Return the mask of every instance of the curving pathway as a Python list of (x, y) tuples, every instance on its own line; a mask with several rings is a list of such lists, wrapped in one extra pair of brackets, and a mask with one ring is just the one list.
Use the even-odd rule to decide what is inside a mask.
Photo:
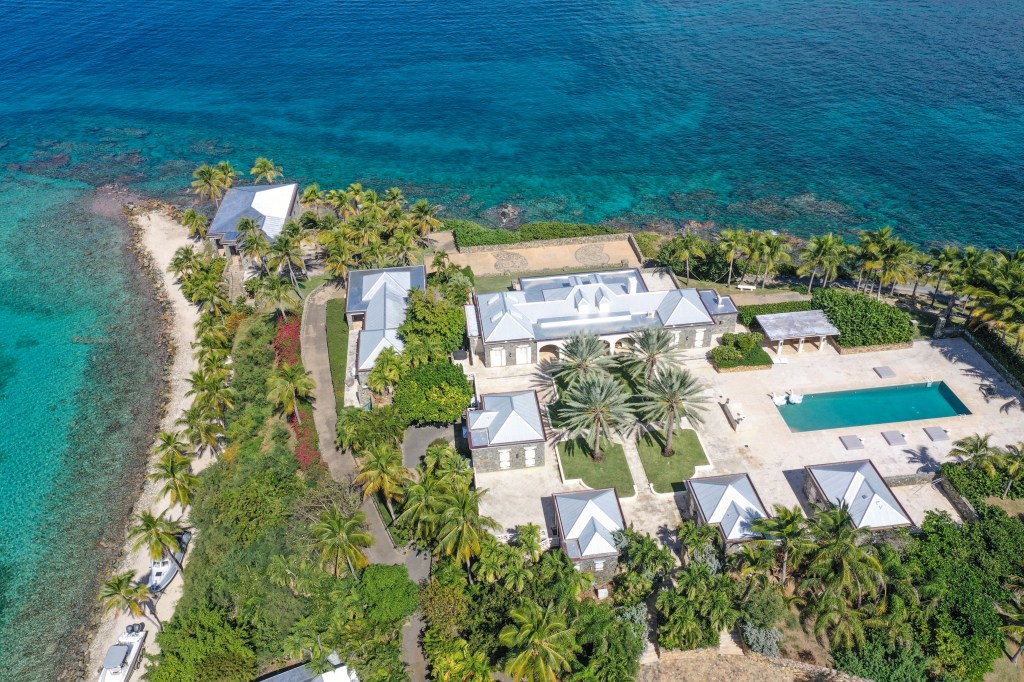
[[(303, 364), (311, 374), (316, 385), (314, 393), (314, 419), (319, 437), (321, 455), (335, 480), (344, 481), (357, 470), (352, 457), (339, 451), (336, 445), (337, 408), (329, 361), (326, 328), (326, 304), (329, 299), (342, 297), (344, 292), (333, 284), (327, 283), (313, 291), (305, 300), (301, 331), (301, 348)], [(406, 564), (411, 580), (418, 582), (429, 577), (430, 561), (426, 554), (411, 551), (403, 552), (396, 550), (376, 507), (368, 498), (362, 507), (367, 519), (368, 528), (376, 542), (365, 554), (372, 563), (397, 565)], [(414, 682), (426, 681), (426, 663), (419, 645), (419, 637), (424, 625), (417, 613), (403, 628), (403, 656)]]

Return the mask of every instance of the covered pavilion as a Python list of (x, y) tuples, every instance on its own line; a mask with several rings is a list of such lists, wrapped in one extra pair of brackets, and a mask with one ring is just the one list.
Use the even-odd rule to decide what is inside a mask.
[(820, 353), (828, 338), (838, 336), (839, 332), (822, 310), (801, 311), (760, 315), (755, 318), (764, 332), (766, 339), (776, 344), (776, 355), (781, 355), (783, 345), (789, 341), (795, 342), (797, 351), (802, 353), (805, 340), (812, 339)]

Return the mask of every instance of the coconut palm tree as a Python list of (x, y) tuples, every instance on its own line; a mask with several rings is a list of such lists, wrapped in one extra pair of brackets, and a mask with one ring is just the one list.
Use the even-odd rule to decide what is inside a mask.
[(524, 553), (529, 562), (536, 563), (540, 558), (543, 553), (540, 536), (540, 527), (533, 523), (528, 523), (517, 527), (517, 535), (516, 544)]
[(430, 232), (435, 231), (443, 227), (442, 221), (436, 217), (440, 211), (442, 207), (429, 204), (426, 200), (420, 200), (411, 207), (409, 215), (409, 221), (416, 232), (424, 239)]
[(268, 391), (267, 396), (271, 403), (284, 413), (292, 413), (297, 424), (301, 424), (301, 418), (299, 410), (301, 404), (311, 398), (316, 386), (310, 373), (306, 371), (301, 363), (293, 364), (285, 362), (273, 370), (267, 380)]
[(685, 267), (687, 287), (690, 282), (691, 260), (705, 258), (710, 248), (708, 242), (688, 229), (681, 235), (677, 235), (665, 246), (670, 260), (682, 261)]
[(182, 225), (188, 229), (189, 237), (200, 241), (207, 238), (208, 220), (205, 215), (190, 208), (183, 213), (181, 221)]
[(835, 277), (839, 266), (846, 257), (847, 249), (842, 237), (828, 232), (825, 236), (812, 236), (805, 248), (801, 253), (800, 257), (803, 263), (798, 270), (798, 274), (810, 276), (807, 293), (811, 294), (815, 278), (820, 273), (822, 277), (822, 286), (826, 286), (829, 279)]
[(876, 296), (880, 298), (882, 287), (890, 285), (890, 296), (894, 295), (896, 284), (905, 284), (915, 276), (915, 265), (916, 251), (910, 244), (896, 236), (893, 236), (884, 243), (881, 253), (881, 266), (879, 270), (879, 289)]
[(499, 524), (492, 518), (482, 515), (479, 510), (479, 503), (486, 491), (464, 488), (455, 490), (445, 498), (445, 507), (440, 518), (437, 540), (438, 547), (445, 555), (450, 556), (465, 564), (469, 574), (470, 560), (480, 554), (482, 541), (487, 531), (499, 529)]
[(224, 180), (220, 173), (217, 169), (206, 164), (202, 164), (193, 173), (193, 179), (192, 184), (193, 192), (202, 198), (206, 199), (213, 200), (218, 204), (224, 192)]
[(675, 341), (671, 332), (662, 327), (645, 327), (631, 333), (628, 344), (629, 355), (623, 356), (623, 363), (635, 377), (650, 381), (658, 371), (678, 362), (682, 356), (682, 350)]
[(517, 555), (511, 555), (504, 569), (504, 585), (507, 590), (516, 593), (521, 593), (529, 583), (533, 580), (534, 574), (525, 564), (522, 558)]
[(287, 308), (296, 303), (300, 296), (296, 288), (286, 279), (276, 275), (270, 275), (263, 278), (257, 291), (257, 300), (262, 303), (272, 304), (278, 310), (281, 320), (287, 319)]
[(1000, 463), (1004, 474), (1007, 478), (1007, 482), (1002, 496), (1005, 500), (1013, 485), (1024, 476), (1024, 442), (1008, 445), (1003, 450), (1000, 457)]
[(847, 507), (843, 504), (835, 508), (819, 512), (810, 523), (812, 534), (818, 544), (808, 560), (803, 587), (820, 596), (826, 592), (837, 591), (860, 605), (863, 599), (876, 597), (883, 588), (884, 573), (874, 547), (864, 542), (870, 531), (855, 527)]
[(182, 413), (176, 424), (184, 427), (183, 434), (196, 450), (197, 456), (201, 457), (204, 450), (208, 448), (212, 452), (216, 452), (220, 437), (224, 435), (223, 427), (215, 413), (206, 406), (195, 403)]
[(1016, 665), (1024, 652), (1024, 604), (1019, 596), (1014, 598), (1002, 606), (1000, 612), (1004, 620), (1004, 624), (1000, 629), (1006, 636), (1014, 638), (1018, 642), (1018, 647), (1010, 660), (1012, 664)]
[(774, 233), (765, 233), (762, 238), (759, 247), (760, 260), (765, 264), (761, 284), (761, 288), (765, 287), (767, 279), (774, 271), (778, 264), (791, 262), (792, 258), (790, 254), (791, 246), (785, 235)]
[(931, 268), (931, 274), (935, 279), (935, 284), (931, 299), (931, 305), (934, 306), (936, 298), (940, 291), (944, 280), (952, 275), (957, 270), (961, 257), (961, 251), (955, 246), (946, 246), (941, 248), (933, 248), (929, 253), (929, 261)]
[(814, 635), (821, 641), (826, 634), (830, 648), (853, 648), (865, 644), (865, 615), (861, 610), (852, 606), (838, 590), (828, 589), (810, 603), (807, 613), (814, 619)]
[(320, 216), (320, 209), (324, 203), (327, 195), (321, 189), (319, 183), (314, 183), (304, 188), (301, 197), (301, 202), (306, 205), (313, 205), (318, 219)]
[(202, 266), (203, 261), (193, 246), (189, 245), (177, 249), (167, 270), (177, 278), (182, 279), (188, 278)]
[[(123, 573), (112, 574), (102, 582), (98, 598), (103, 610), (104, 617), (112, 611), (118, 616), (124, 613), (130, 613), (135, 617), (141, 617), (147, 615), (145, 605), (151, 601), (151, 595), (147, 585), (134, 583), (136, 571), (128, 571)], [(159, 628), (161, 624), (152, 608), (150, 616)]]
[(779, 555), (781, 564), (780, 584), (785, 586), (791, 564), (799, 561), (814, 546), (807, 529), (806, 520), (799, 506), (790, 508), (776, 504), (773, 508), (773, 517), (757, 518), (752, 523), (752, 530), (764, 537), (763, 543), (771, 547), (773, 551)]
[(697, 523), (691, 520), (684, 520), (677, 529), (677, 536), (681, 545), (680, 550), (681, 559), (684, 566), (690, 566), (698, 558), (703, 556), (715, 547), (718, 540), (718, 535), (715, 527)]
[(695, 429), (702, 421), (702, 416), (707, 400), (704, 394), (706, 387), (686, 370), (670, 367), (657, 372), (641, 390), (639, 395), (638, 412), (644, 420), (661, 423), (665, 433), (665, 443), (662, 454), (668, 458), (674, 454), (673, 441), (675, 431), (680, 428), (684, 419)]
[(191, 454), (189, 447), (189, 443), (183, 438), (179, 432), (159, 432), (156, 437), (156, 444), (154, 447), (154, 452), (159, 458), (171, 454), (190, 458)]
[(339, 229), (330, 233), (330, 237), (324, 244), (325, 249), (323, 258), (325, 271), (336, 280), (344, 280), (350, 267), (355, 264), (359, 251), (355, 244), (348, 239)]
[(409, 365), (406, 357), (391, 347), (387, 347), (380, 352), (367, 379), (367, 386), (380, 396), (394, 388), (408, 369)]
[(606, 375), (615, 362), (614, 358), (610, 355), (607, 344), (595, 335), (585, 332), (580, 332), (567, 339), (561, 350), (560, 359), (552, 363), (549, 370), (551, 375), (567, 386), (571, 386), (585, 378), (589, 378), (595, 375)]
[(130, 530), (128, 536), (133, 551), (145, 549), (152, 560), (157, 561), (167, 556), (176, 564), (178, 571), (184, 577), (182, 565), (175, 553), (181, 550), (181, 542), (180, 537), (184, 530), (179, 522), (165, 518), (165, 512), (155, 515), (147, 510), (135, 516), (135, 524)]
[(458, 647), (449, 657), (450, 667), (447, 678), (453, 682), (491, 682), (493, 670), (487, 655), (483, 652), (471, 650), (468, 642), (462, 641)]
[(997, 474), (1000, 457), (999, 449), (990, 443), (991, 434), (975, 434), (958, 440), (953, 443), (953, 447), (950, 451), (950, 456), (957, 457), (966, 462), (968, 467), (979, 470), (992, 478)]
[(226, 190), (231, 188), (239, 177), (237, 169), (228, 161), (222, 159), (216, 166), (216, 170), (219, 175), (222, 188)]
[(276, 178), (283, 177), (283, 170), (281, 166), (276, 166), (272, 160), (265, 157), (258, 157), (250, 171), (250, 175), (254, 177), (256, 185), (262, 180), (264, 180), (271, 185)]
[(601, 448), (601, 439), (610, 439), (613, 434), (621, 434), (634, 420), (629, 404), (629, 396), (622, 384), (607, 374), (598, 374), (578, 380), (564, 395), (562, 410), (564, 414), (563, 427), (570, 438), (582, 437), (591, 444), (593, 458), (597, 461), (603, 461), (604, 457)]
[(412, 479), (411, 471), (404, 466), (402, 453), (394, 447), (381, 445), (364, 452), (359, 468), (359, 473), (353, 481), (363, 487), (364, 498), (378, 493), (383, 497), (391, 518), (396, 519), (392, 500), (402, 501), (405, 488)]
[(737, 258), (747, 253), (747, 238), (745, 233), (741, 230), (727, 229), (720, 232), (717, 248), (724, 254), (729, 264), (727, 283), (730, 287), (733, 274), (735, 261)]
[(408, 485), (404, 492), (404, 503), (401, 512), (394, 521), (398, 524), (411, 529), (413, 536), (422, 542), (434, 537), (441, 514), (444, 508), (445, 496), (448, 492), (443, 482), (434, 476), (421, 473), (419, 480)]
[(401, 189), (397, 187), (392, 187), (385, 191), (382, 202), (386, 209), (390, 210), (395, 209), (400, 209), (405, 205), (406, 201), (403, 193)]
[(153, 472), (149, 474), (148, 479), (162, 485), (160, 494), (168, 497), (172, 505), (178, 504), (184, 511), (191, 503), (195, 488), (198, 482), (198, 478), (191, 470), (191, 459), (184, 455), (172, 452), (168, 452), (158, 459)]
[(335, 578), (339, 577), (342, 562), (346, 563), (352, 577), (357, 578), (356, 570), (365, 567), (369, 562), (362, 550), (374, 545), (374, 537), (365, 530), (366, 518), (362, 511), (357, 511), (347, 517), (336, 507), (332, 507), (324, 513), (313, 527), (311, 532), (313, 549), (319, 554), (321, 567), (331, 568)]
[(266, 262), (268, 257), (271, 253), (271, 242), (261, 230), (246, 237), (241, 243), (239, 249), (242, 256), (248, 260), (250, 264), (256, 264), (256, 274), (262, 275), (267, 273)]
[(516, 681), (537, 682), (556, 682), (561, 674), (569, 672), (576, 661), (575, 654), (580, 650), (575, 629), (568, 625), (565, 614), (556, 608), (552, 601), (543, 611), (535, 602), (529, 601), (512, 609), (510, 613), (513, 623), (503, 628), (499, 636), (501, 643), (511, 651), (504, 670)]
[(298, 290), (298, 281), (295, 274), (296, 270), (303, 273), (306, 269), (304, 255), (299, 239), (295, 235), (296, 229), (288, 230), (287, 225), (296, 225), (288, 222), (285, 229), (271, 245), (269, 256), (270, 267), (278, 271), (286, 269), (294, 287)]

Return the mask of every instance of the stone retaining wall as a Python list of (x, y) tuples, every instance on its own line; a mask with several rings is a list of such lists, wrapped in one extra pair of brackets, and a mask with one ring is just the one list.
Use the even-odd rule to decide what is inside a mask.
[(891, 487), (932, 484), (948, 499), (961, 518), (967, 521), (974, 521), (978, 518), (976, 510), (970, 502), (965, 498), (938, 472), (919, 473), (907, 475), (883, 477), (884, 481)]
[(847, 355), (858, 354), (881, 351), (898, 350), (909, 349), (913, 347), (913, 342), (909, 342), (892, 344), (882, 344), (869, 346), (849, 347), (842, 347), (830, 337), (830, 342), (840, 355)]
[(754, 366), (742, 366), (727, 368), (720, 368), (712, 363), (716, 371), (720, 373), (724, 373), (747, 372), (754, 371), (771, 370), (775, 364)]

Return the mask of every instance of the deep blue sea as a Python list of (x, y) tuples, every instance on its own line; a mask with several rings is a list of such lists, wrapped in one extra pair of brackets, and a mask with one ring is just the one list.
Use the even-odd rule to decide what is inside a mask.
[[(1024, 245), (1024, 4), (1018, 0), (581, 0), (497, 2), (491, 0), (243, 2), (5, 0), (0, 45), (0, 435), (0, 670), (18, 679), (53, 679), (68, 636), (89, 611), (92, 587), (124, 505), (111, 504), (137, 473), (146, 412), (155, 398), (153, 322), (143, 288), (131, 271), (121, 228), (87, 209), (94, 186), (115, 182), (165, 197), (183, 193), (194, 165), (228, 159), (245, 169), (258, 154), (273, 157), (290, 178), (340, 187), (355, 181), (441, 202), (449, 215), (494, 220), (494, 208), (505, 201), (525, 208), (525, 220), (704, 221), (811, 233), (891, 224), (914, 242)], [(105, 338), (108, 343), (74, 344), (74, 338)]]

